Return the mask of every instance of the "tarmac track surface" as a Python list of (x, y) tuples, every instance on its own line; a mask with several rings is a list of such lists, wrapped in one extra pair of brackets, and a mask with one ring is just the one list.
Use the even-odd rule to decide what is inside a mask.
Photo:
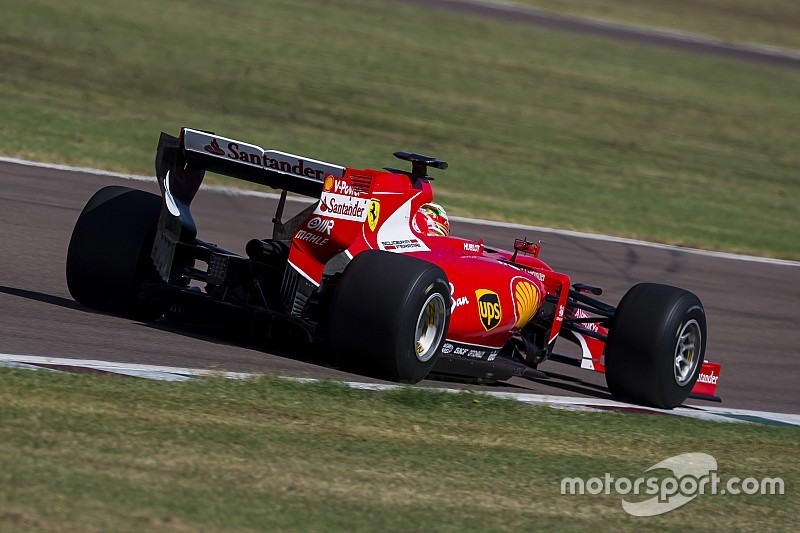
[(483, 0), (394, 0), (403, 3), (420, 6), (426, 9), (443, 9), (470, 15), (487, 17), (517, 23), (534, 25), (554, 30), (565, 31), (608, 38), (646, 45), (653, 45), (667, 48), (795, 69), (800, 68), (800, 51), (764, 45), (728, 42), (708, 36), (675, 30), (634, 25), (562, 14), (526, 6)]
[[(98, 188), (117, 183), (158, 193), (156, 182), (127, 181), (108, 176), (0, 163), (0, 344), (0, 353), (92, 359), (173, 366), (274, 373), (303, 377), (326, 377), (365, 381), (376, 381), (325, 366), (324, 354), (275, 353), (260, 347), (239, 346), (233, 341), (154, 323), (143, 323), (90, 311), (71, 299), (64, 278), (64, 263), (72, 227), (86, 201)], [(797, 348), (799, 337), (795, 319), (800, 299), (800, 265), (753, 262), (619, 242), (613, 242), (457, 221), (453, 223), (453, 234), (469, 238), (483, 238), (488, 245), (509, 249), (514, 238), (545, 239), (542, 258), (557, 270), (569, 273), (574, 281), (599, 285), (605, 289), (603, 299), (615, 305), (630, 286), (643, 280), (678, 285), (696, 293), (705, 304), (709, 323), (707, 358), (723, 363), (719, 392), (726, 407), (800, 413)], [(266, 198), (201, 191), (191, 207), (202, 239), (241, 253), (249, 238), (270, 236), (275, 201)], [(512, 391), (607, 398), (603, 375), (549, 362), (540, 367), (555, 377), (536, 381), (516, 379), (492, 388)], [(428, 380), (423, 385), (451, 387), (455, 384)], [(302, 204), (289, 202), (286, 213), (302, 208)]]

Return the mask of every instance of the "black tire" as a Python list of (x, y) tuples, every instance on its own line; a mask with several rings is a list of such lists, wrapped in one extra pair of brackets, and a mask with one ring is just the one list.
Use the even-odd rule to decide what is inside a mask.
[[(449, 286), (445, 273), (438, 267), (426, 261), (399, 254), (380, 251), (366, 251), (359, 254), (349, 263), (336, 287), (330, 309), (329, 330), (330, 348), (336, 358), (346, 366), (398, 382), (415, 383), (427, 377), (437, 360), (449, 326), (450, 314), (450, 299)], [(422, 341), (417, 343), (421, 326)]]
[[(707, 332), (705, 312), (700, 300), (691, 292), (671, 286), (649, 283), (642, 283), (631, 288), (622, 299), (611, 322), (605, 353), (606, 379), (608, 387), (613, 396), (626, 401), (669, 409), (680, 406), (691, 391), (699, 375), (705, 352)], [(682, 365), (676, 363), (678, 353), (683, 354)]]
[(103, 311), (142, 318), (155, 318), (160, 314), (155, 306), (139, 302), (140, 283), (146, 279), (155, 279), (156, 274), (150, 256), (161, 207), (161, 198), (155, 194), (120, 186), (109, 186), (100, 190), (91, 198), (82, 211), (73, 230), (67, 254), (66, 277), (69, 290), (75, 300), (88, 307)]

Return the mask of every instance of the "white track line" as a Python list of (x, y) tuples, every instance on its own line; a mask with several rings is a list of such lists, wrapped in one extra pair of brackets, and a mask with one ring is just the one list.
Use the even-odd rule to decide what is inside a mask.
[[(664, 244), (634, 239), (529, 225), (498, 221), (451, 216), (451, 220), (456, 222), (491, 227), (496, 227), (551, 234), (583, 239), (639, 246), (716, 258), (785, 266), (800, 267), (800, 261), (788, 260), (698, 249)], [(154, 181), (155, 177), (129, 174), (98, 169), (40, 162), (11, 157), (0, 156), (0, 163), (8, 163), (40, 168), (89, 174), (138, 181)], [(238, 196), (248, 196), (272, 199), (280, 199), (280, 194), (224, 186), (203, 185), (201, 189), (223, 194)], [(308, 204), (312, 201), (303, 197), (288, 196), (286, 200)]]
[(137, 372), (143, 375), (150, 373), (159, 374), (163, 373), (197, 377), (218, 375), (233, 379), (246, 379), (254, 376), (250, 373), (232, 372), (198, 369), (162, 366), (88, 359), (63, 358), (0, 353), (0, 361), (27, 364), (33, 364), (67, 366), (74, 366), (83, 368), (113, 372)]
[[(634, 409), (645, 412), (676, 415), (698, 419), (725, 422), (741, 422), (743, 417), (748, 417), (786, 424), (800, 426), (800, 415), (714, 407), (685, 406), (670, 410), (665, 410), (638, 406), (606, 399), (572, 397), (498, 391), (469, 391), (462, 389), (425, 387), (426, 390), (455, 394), (467, 392), (530, 404), (545, 405), (560, 408), (585, 410), (586, 409)], [(263, 374), (218, 371), (197, 369), (93, 360), (11, 354), (0, 354), (0, 366), (9, 366), (37, 370), (41, 368), (33, 365), (65, 366), (89, 369), (143, 378), (167, 381), (184, 381), (194, 378), (208, 376), (219, 376), (231, 379), (245, 379), (256, 378)], [(382, 391), (395, 390), (409, 386), (402, 385), (348, 381), (342, 383), (353, 389), (373, 391)], [(305, 383), (319, 383), (320, 379), (278, 376), (285, 379)]]
[(140, 181), (153, 181), (153, 177), (115, 172), (106, 170), (96, 169), (88, 167), (81, 167), (35, 161), (12, 157), (0, 156), (0, 162), (22, 165), (23, 166), (35, 167), (48, 169), (82, 173), (119, 178), (124, 179)]

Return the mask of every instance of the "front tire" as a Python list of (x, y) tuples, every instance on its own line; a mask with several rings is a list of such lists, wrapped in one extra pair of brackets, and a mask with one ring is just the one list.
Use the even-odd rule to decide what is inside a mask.
[(329, 337), (331, 351), (346, 365), (357, 365), (360, 369), (397, 382), (416, 383), (427, 377), (437, 360), (449, 326), (450, 312), (450, 293), (446, 275), (440, 268), (426, 261), (403, 255), (380, 251), (365, 251), (356, 256), (345, 270), (336, 288), (330, 310)]
[(152, 304), (145, 304), (138, 299), (142, 281), (155, 278), (156, 274), (150, 256), (161, 207), (161, 199), (158, 195), (122, 186), (109, 186), (100, 190), (90, 199), (79, 216), (72, 234), (67, 254), (66, 269), (66, 278), (69, 291), (75, 300), (88, 307), (107, 312), (152, 319), (160, 314)]
[(642, 283), (631, 288), (622, 299), (611, 322), (606, 347), (605, 360), (607, 385), (613, 396), (627, 401), (669, 409), (680, 406), (690, 393), (699, 375), (704, 356), (707, 334), (706, 318), (702, 304), (694, 293), (675, 287), (650, 283)]

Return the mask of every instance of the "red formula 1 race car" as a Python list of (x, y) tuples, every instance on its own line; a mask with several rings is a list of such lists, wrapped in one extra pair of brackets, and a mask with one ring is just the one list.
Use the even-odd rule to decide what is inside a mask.
[[(102, 188), (89, 201), (76, 223), (69, 247), (66, 268), (68, 288), (75, 299), (86, 306), (110, 312), (188, 323), (240, 328), (264, 338), (283, 336), (323, 345), (338, 364), (397, 381), (415, 383), (433, 373), (499, 380), (514, 376), (542, 377), (536, 366), (549, 359), (604, 373), (612, 395), (625, 400), (669, 409), (679, 405), (690, 395), (714, 397), (720, 366), (704, 361), (706, 322), (703, 306), (694, 294), (676, 287), (646, 283), (632, 287), (616, 308), (597, 299), (601, 289), (573, 282), (538, 259), (539, 244), (517, 239), (511, 251), (496, 250), (475, 241), (450, 236), (447, 218), (434, 201), (428, 169), (447, 169), (446, 162), (418, 154), (398, 152), (394, 156), (411, 163), (411, 170), (360, 170), (275, 151), (185, 127), (177, 138), (162, 133), (156, 155), (156, 174), (163, 196), (118, 186)], [(282, 190), (271, 238), (249, 240), (244, 257), (199, 239), (190, 206), (207, 170)], [(287, 191), (319, 200), (287, 221), (281, 220)], [(554, 349), (559, 338), (577, 344), (581, 355), (563, 355)]]

